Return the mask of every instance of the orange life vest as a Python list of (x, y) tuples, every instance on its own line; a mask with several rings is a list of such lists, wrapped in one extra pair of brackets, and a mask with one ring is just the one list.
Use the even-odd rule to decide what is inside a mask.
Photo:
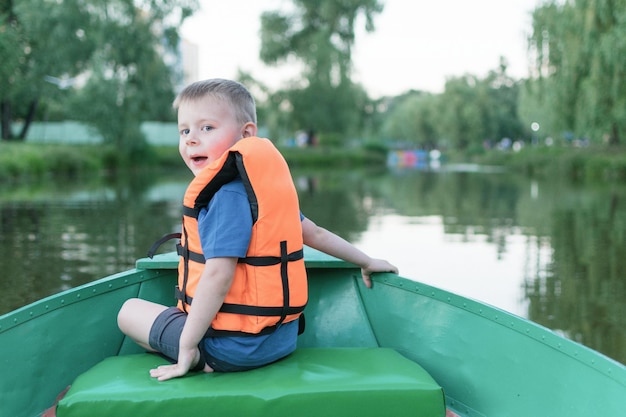
[(238, 260), (233, 282), (221, 308), (211, 324), (210, 335), (254, 335), (271, 333), (282, 323), (293, 321), (300, 316), (307, 302), (307, 283), (303, 255), (303, 239), (298, 198), (288, 166), (282, 156), (269, 140), (255, 137), (240, 140), (219, 159), (201, 171), (189, 185), (184, 197), (183, 227), (178, 251), (180, 255), (177, 292), (178, 308), (188, 312), (204, 266), (204, 258), (198, 233), (197, 217), (200, 210), (208, 205), (215, 193), (225, 184), (238, 177), (242, 179), (250, 204), (253, 224), (251, 238), (246, 257)]

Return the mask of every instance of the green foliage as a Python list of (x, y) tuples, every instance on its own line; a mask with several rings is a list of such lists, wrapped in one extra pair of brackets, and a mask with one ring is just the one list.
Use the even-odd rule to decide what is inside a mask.
[(626, 21), (626, 0), (577, 0), (565, 2), (549, 2), (537, 8), (533, 14), (533, 32), (530, 39), (530, 48), (534, 56), (536, 76), (531, 94), (527, 97), (527, 107), (550, 109), (549, 118), (544, 124), (542, 117), (537, 119), (549, 129), (547, 134), (557, 136), (564, 132), (572, 132), (577, 137), (586, 137), (597, 143), (619, 143), (626, 128)]
[(19, 70), (23, 36), (21, 32), (15, 25), (11, 18), (8, 14), (2, 13), (0, 16), (0, 54), (3, 62), (0, 66), (0, 100), (5, 101), (10, 98), (9, 93), (11, 90), (10, 86), (17, 82), (15, 75)]
[[(145, 146), (138, 125), (144, 120), (171, 120), (169, 111), (176, 75), (166, 62), (175, 60), (178, 43), (177, 30), (181, 22), (197, 8), (197, 0), (116, 0), (104, 2), (97, 0), (67, 0), (61, 1), (21, 0), (10, 2), (0, 9), (0, 50), (4, 59), (0, 69), (3, 139), (12, 138), (11, 124), (12, 119), (24, 119), (26, 130), (36, 111), (38, 104), (42, 103), (47, 113), (50, 108), (55, 117), (66, 117), (87, 122), (99, 132), (106, 142), (114, 145), (130, 158)], [(20, 136), (25, 138), (25, 129)]]
[[(127, 161), (128, 155), (121, 154), (114, 145), (45, 145), (37, 144), (0, 142), (0, 182), (19, 181), (31, 181), (49, 178), (74, 178), (92, 175), (96, 176), (116, 172), (122, 172), (126, 168), (134, 168)], [(291, 167), (321, 167), (326, 168), (361, 167), (385, 169), (387, 149), (379, 144), (369, 144), (363, 147), (347, 150), (342, 148), (325, 146), (301, 148), (290, 147), (280, 148), (281, 152)], [(188, 171), (181, 161), (177, 146), (154, 146), (136, 152), (132, 157), (141, 159), (140, 167), (152, 169), (163, 169), (171, 171), (187, 173)]]
[(382, 11), (382, 4), (375, 0), (293, 0), (293, 11), (289, 14), (278, 11), (264, 12), (261, 18), (261, 45), (260, 57), (267, 64), (277, 64), (289, 58), (295, 58), (305, 63), (305, 70), (310, 78), (324, 79), (330, 83), (333, 67), (340, 70), (339, 79), (348, 76), (351, 54), (351, 49), (354, 42), (354, 25), (358, 16), (362, 14), (366, 20), (366, 31), (374, 31), (373, 18)]
[(336, 86), (316, 82), (302, 89), (293, 89), (286, 91), (286, 96), (291, 104), (293, 110), (291, 114), (292, 121), (297, 128), (329, 135), (334, 134), (344, 137), (357, 131), (361, 121), (361, 109), (364, 105), (366, 94), (361, 87), (346, 81)]
[(78, 175), (87, 173), (96, 174), (100, 173), (101, 165), (100, 161), (97, 155), (97, 151), (93, 149), (86, 150), (82, 147), (55, 147), (50, 149), (46, 154), (47, 165), (46, 172), (59, 176), (68, 177), (77, 177)]
[[(351, 54), (354, 41), (354, 26), (358, 16), (363, 14), (367, 31), (373, 30), (373, 17), (382, 11), (382, 5), (376, 0), (295, 0), (293, 9), (287, 12), (279, 11), (265, 12), (261, 18), (261, 46), (260, 57), (266, 64), (277, 65), (287, 62), (303, 64), (303, 72), (300, 78), (293, 81), (292, 85), (276, 93), (281, 98), (273, 104), (283, 116), (274, 122), (287, 122), (293, 129), (348, 136), (362, 130), (364, 122), (364, 109), (368, 102), (367, 96), (363, 89), (351, 82)], [(275, 126), (270, 125), (270, 129), (276, 130)]]
[(441, 101), (438, 96), (426, 93), (416, 92), (411, 92), (399, 98), (393, 108), (388, 114), (382, 127), (382, 136), (398, 144), (403, 144), (406, 146), (415, 146), (427, 148), (436, 146), (439, 136), (437, 129), (439, 114), (439, 107)]
[[(272, 131), (303, 129), (321, 132), (320, 137), (374, 135), (402, 146), (437, 147), (479, 155), (484, 153), (484, 144), (493, 145), (505, 138), (532, 143), (551, 137), (557, 145), (568, 144), (571, 139), (586, 138), (596, 144), (619, 143), (626, 125), (626, 0), (583, 0), (542, 2), (534, 11), (529, 45), (534, 71), (530, 79), (518, 81), (507, 75), (507, 62), (502, 58), (498, 67), (483, 78), (470, 74), (449, 78), (442, 94), (429, 94), (415, 92), (374, 102), (353, 88), (350, 81), (350, 49), (353, 41), (354, 17), (361, 13), (370, 24), (382, 8), (376, 1), (303, 1), (295, 1), (292, 9), (265, 13), (262, 18), (262, 42), (261, 57), (267, 64), (302, 63), (303, 76), (278, 93), (270, 108), (270, 127)], [(538, 123), (538, 130), (531, 131), (531, 123)]]
[(155, 161), (154, 165), (166, 170), (184, 168), (182, 160), (180, 156), (178, 146), (156, 146), (151, 148), (151, 151)]
[(79, 175), (100, 174), (102, 166), (102, 159), (98, 148), (89, 145), (79, 146), (38, 145), (19, 143), (0, 143), (0, 181), (37, 180), (52, 176), (59, 177), (75, 177)]
[(336, 146), (298, 148), (294, 147), (283, 148), (279, 149), (291, 168), (327, 168), (332, 167), (332, 169), (363, 166), (369, 168), (376, 167), (385, 167), (387, 155), (386, 152), (382, 153), (379, 149), (374, 149), (367, 147), (352, 149), (348, 151)]
[(378, 154), (383, 156), (386, 158), (389, 151), (389, 148), (383, 144), (379, 142), (367, 142), (363, 145), (363, 149), (367, 152), (374, 154)]
[(626, 181), (626, 152), (621, 148), (613, 147), (609, 149), (599, 146), (587, 148), (578, 148), (555, 146), (550, 147), (540, 146), (522, 148), (521, 152), (509, 152), (495, 151), (487, 152), (474, 160), (481, 164), (505, 166), (510, 170), (518, 172), (537, 178), (563, 179), (576, 183), (593, 183), (622, 182)]
[(499, 68), (490, 72), (483, 80), (469, 74), (462, 77), (450, 78), (446, 83), (444, 92), (438, 95), (413, 91), (394, 99), (389, 106), (382, 129), (382, 136), (400, 146), (410, 147), (454, 149), (474, 153), (481, 152), (485, 141), (496, 142), (506, 137), (516, 139), (524, 137), (525, 133), (518, 115), (519, 83), (508, 76), (506, 72), (506, 64), (503, 59)]

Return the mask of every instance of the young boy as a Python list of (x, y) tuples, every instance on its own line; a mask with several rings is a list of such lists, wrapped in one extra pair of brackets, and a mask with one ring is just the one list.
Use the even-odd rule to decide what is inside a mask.
[(365, 284), (371, 287), (370, 274), (374, 272), (397, 272), (397, 268), (386, 261), (371, 258), (340, 237), (318, 226), (300, 213), (296, 194), (287, 165), (273, 145), (266, 139), (257, 138), (256, 110), (253, 98), (245, 87), (232, 80), (212, 79), (194, 83), (185, 88), (174, 101), (174, 108), (178, 110), (179, 148), (182, 159), (195, 175), (185, 194), (184, 203), (183, 230), (178, 250), (181, 257), (179, 268), (178, 307), (168, 307), (139, 299), (125, 301), (117, 317), (120, 329), (144, 348), (161, 353), (178, 362), (150, 370), (151, 375), (160, 380), (183, 376), (191, 370), (229, 372), (253, 369), (279, 360), (295, 350), (299, 317), (307, 301), (306, 276), (302, 254), (303, 244), (360, 266)]

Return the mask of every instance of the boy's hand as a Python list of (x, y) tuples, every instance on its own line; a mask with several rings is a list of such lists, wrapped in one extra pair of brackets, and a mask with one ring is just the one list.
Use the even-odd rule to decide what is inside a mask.
[(367, 266), (361, 269), (362, 278), (367, 288), (371, 288), (372, 284), (371, 279), (371, 274), (375, 272), (389, 272), (397, 274), (399, 269), (385, 260), (377, 259), (372, 259)]
[(163, 365), (149, 371), (152, 378), (156, 378), (160, 381), (164, 381), (170, 379), (186, 375), (192, 367), (200, 358), (200, 353), (197, 347), (189, 350), (180, 350), (177, 364), (167, 365)]

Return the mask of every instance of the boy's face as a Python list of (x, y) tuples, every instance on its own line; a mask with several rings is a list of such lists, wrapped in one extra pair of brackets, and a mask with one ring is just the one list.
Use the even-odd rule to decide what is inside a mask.
[(185, 163), (195, 175), (218, 158), (239, 140), (245, 137), (256, 135), (256, 125), (250, 122), (242, 125), (237, 121), (230, 104), (216, 98), (208, 96), (195, 100), (188, 100), (181, 102), (178, 109), (179, 151)]

